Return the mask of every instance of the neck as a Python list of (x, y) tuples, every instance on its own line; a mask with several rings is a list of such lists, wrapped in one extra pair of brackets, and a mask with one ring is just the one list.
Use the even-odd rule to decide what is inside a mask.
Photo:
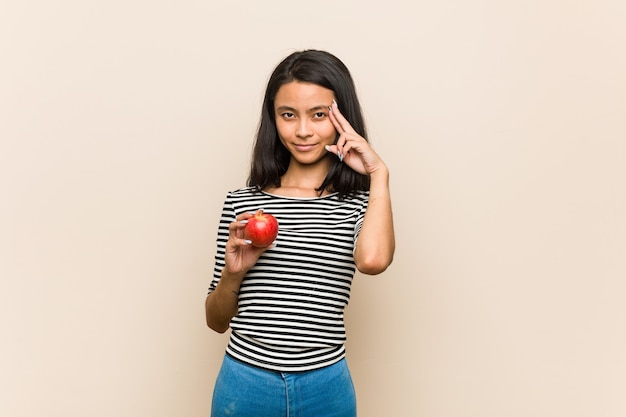
[[(286, 195), (301, 197), (316, 197), (321, 194), (316, 190), (323, 182), (328, 172), (328, 164), (302, 165), (296, 163), (292, 160), (286, 172), (281, 178), (281, 186), (271, 191)], [(321, 195), (328, 194), (325, 190)]]

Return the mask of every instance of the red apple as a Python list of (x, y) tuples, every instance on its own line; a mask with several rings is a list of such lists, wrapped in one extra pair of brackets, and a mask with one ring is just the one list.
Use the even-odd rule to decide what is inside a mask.
[(252, 245), (259, 247), (267, 247), (275, 241), (278, 233), (278, 223), (275, 217), (270, 214), (266, 213), (259, 209), (253, 216), (248, 219), (248, 222), (245, 227), (245, 233), (246, 239), (252, 240)]

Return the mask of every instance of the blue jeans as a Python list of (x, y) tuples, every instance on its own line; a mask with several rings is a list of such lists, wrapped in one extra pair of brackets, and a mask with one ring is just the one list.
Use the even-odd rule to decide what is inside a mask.
[(350, 373), (345, 359), (335, 364), (319, 369), (310, 371), (290, 373), (271, 371), (245, 364), (226, 355), (215, 385), (210, 417), (356, 417), (356, 397)]

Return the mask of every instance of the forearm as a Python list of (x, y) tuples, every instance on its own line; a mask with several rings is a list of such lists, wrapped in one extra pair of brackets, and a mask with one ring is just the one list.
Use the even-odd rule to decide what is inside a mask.
[(355, 262), (358, 269), (363, 273), (374, 275), (383, 272), (392, 262), (395, 249), (395, 238), (394, 234), (388, 169), (384, 166), (370, 175), (370, 193), (368, 206), (355, 250)]
[(238, 296), (239, 290), (244, 274), (231, 274), (224, 268), (219, 282), (215, 289), (208, 295), (205, 302), (206, 318), (207, 325), (212, 329), (220, 333), (225, 332), (229, 327), (230, 320), (238, 313)]

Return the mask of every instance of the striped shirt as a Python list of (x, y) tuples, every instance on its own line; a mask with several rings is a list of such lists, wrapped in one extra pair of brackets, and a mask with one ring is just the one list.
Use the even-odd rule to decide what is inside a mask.
[(238, 313), (230, 322), (231, 334), (226, 353), (250, 365), (283, 372), (303, 371), (320, 368), (334, 363), (345, 357), (346, 334), (343, 317), (345, 307), (349, 302), (351, 284), (355, 271), (353, 252), (362, 224), (370, 193), (364, 191), (339, 199), (336, 193), (316, 198), (298, 198), (273, 195), (246, 187), (227, 194), (219, 224), (214, 272), (208, 293), (215, 289), (225, 263), (224, 259), (225, 247), (229, 235), (228, 226), (239, 214), (261, 209), (275, 216), (280, 226), (275, 247), (266, 250), (246, 275), (240, 287)]

